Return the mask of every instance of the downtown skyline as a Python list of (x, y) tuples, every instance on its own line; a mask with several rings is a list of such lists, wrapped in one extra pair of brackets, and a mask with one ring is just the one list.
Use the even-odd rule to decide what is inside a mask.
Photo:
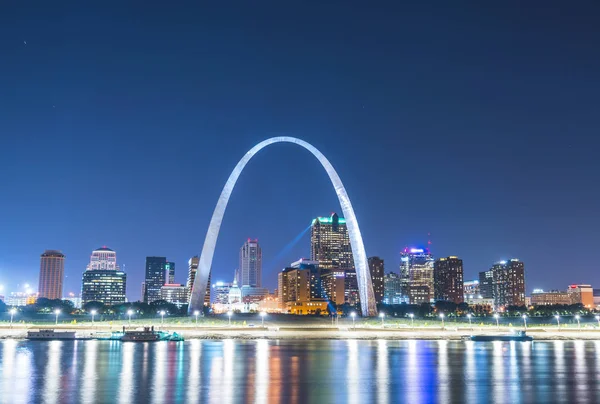
[[(221, 188), (233, 166), (254, 143), (276, 134), (301, 137), (323, 151), (340, 174), (356, 211), (368, 256), (381, 256), (390, 270), (396, 270), (404, 246), (425, 245), (431, 232), (431, 251), (436, 257), (456, 255), (464, 260), (465, 279), (474, 279), (494, 261), (516, 257), (528, 263), (527, 288), (559, 289), (572, 282), (600, 283), (600, 276), (594, 267), (598, 222), (595, 205), (600, 193), (594, 185), (598, 167), (595, 156), (598, 126), (593, 113), (597, 100), (594, 14), (574, 8), (568, 18), (557, 8), (527, 9), (539, 18), (524, 18), (520, 7), (504, 4), (501, 11), (448, 9), (444, 16), (431, 15), (423, 5), (401, 6), (387, 12), (323, 5), (319, 12), (292, 5), (294, 19), (270, 18), (279, 12), (240, 5), (240, 16), (218, 5), (186, 11), (144, 8), (137, 31), (131, 33), (127, 6), (111, 11), (111, 32), (98, 36), (106, 21), (92, 6), (70, 9), (57, 6), (40, 9), (45, 18), (34, 18), (20, 5), (7, 6), (0, 29), (2, 50), (11, 63), (0, 66), (3, 93), (0, 97), (0, 166), (2, 190), (11, 197), (0, 199), (0, 283), (13, 290), (17, 283), (37, 284), (40, 254), (47, 249), (59, 249), (66, 255), (64, 292), (76, 291), (91, 250), (105, 244), (116, 250), (133, 286), (142, 282), (145, 256), (167, 256), (180, 266), (201, 250), (207, 226)], [(275, 145), (250, 162), (231, 198), (215, 254), (213, 280), (225, 279), (237, 265), (240, 239), (258, 238), (264, 247), (263, 278), (267, 283), (289, 261), (308, 255), (304, 239), (287, 247), (309, 224), (306, 218), (340, 209), (326, 175), (309, 154), (290, 145)], [(359, 18), (379, 22), (362, 28), (349, 23)], [(175, 281), (186, 282), (180, 270)], [(465, 30), (476, 30), (477, 35), (465, 35)], [(158, 34), (157, 20), (165, 24)]]

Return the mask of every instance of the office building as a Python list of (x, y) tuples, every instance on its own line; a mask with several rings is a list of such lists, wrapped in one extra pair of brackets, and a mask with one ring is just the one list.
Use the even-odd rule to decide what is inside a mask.
[(393, 305), (404, 303), (409, 303), (406, 297), (403, 293), (403, 285), (399, 274), (391, 272), (384, 276), (384, 297), (383, 302), (384, 304)]
[(6, 296), (4, 301), (7, 306), (25, 306), (35, 304), (38, 298), (37, 294), (29, 291), (30, 292), (12, 292)]
[(345, 271), (343, 270), (329, 269), (331, 270), (322, 270), (320, 278), (321, 280), (321, 285), (323, 293), (322, 296), (314, 296), (318, 298), (324, 298), (338, 305), (344, 304), (346, 300), (345, 289), (346, 291), (345, 278)]
[(571, 294), (566, 291), (560, 291), (556, 290), (550, 291), (546, 291), (539, 289), (534, 289), (531, 295), (531, 305), (535, 306), (554, 305), (572, 305), (572, 298)]
[(525, 305), (525, 294), (524, 263), (516, 259), (512, 259), (508, 261), (501, 261), (493, 265), (491, 269), (480, 273), (480, 291), (483, 298), (492, 298), (497, 308), (509, 306), (521, 306)]
[(239, 275), (238, 284), (241, 286), (261, 287), (262, 267), (262, 250), (257, 240), (248, 239), (243, 245), (240, 250), (239, 269)]
[(166, 262), (165, 267), (165, 272), (166, 284), (174, 284), (175, 282), (175, 263), (171, 262)]
[(571, 297), (572, 304), (581, 304), (587, 308), (594, 308), (594, 298), (593, 289), (591, 285), (585, 284), (573, 284), (568, 287), (567, 291)]
[(116, 252), (105, 246), (93, 251), (88, 266), (82, 277), (82, 282), (81, 303), (84, 305), (89, 302), (100, 302), (106, 305), (114, 305), (121, 304), (126, 302), (126, 274), (120, 270), (116, 260)]
[(219, 281), (212, 285), (212, 290), (214, 298), (214, 304), (228, 305), (229, 301), (229, 292), (232, 286), (232, 283), (228, 283)]
[(313, 220), (311, 226), (311, 260), (318, 261), (320, 270), (336, 269), (349, 270), (354, 268), (354, 264), (348, 231), (345, 219), (339, 217), (335, 212), (329, 217), (318, 217)]
[[(284, 311), (291, 307), (289, 303), (297, 303), (315, 301), (321, 301), (326, 293), (322, 284), (321, 274), (316, 261), (301, 259), (282, 270), (278, 275), (278, 299), (280, 308)], [(302, 306), (292, 305), (297, 308)]]
[(419, 248), (405, 248), (401, 253), (400, 276), (403, 291), (402, 292), (408, 299), (411, 304), (416, 304), (433, 301), (434, 296), (434, 280), (433, 275), (434, 259), (427, 249)]
[[(187, 279), (186, 286), (188, 293), (188, 303), (191, 296), (192, 290), (195, 280), (197, 271), (199, 267), (199, 256), (194, 256), (188, 260), (188, 275)], [(211, 281), (212, 269), (209, 273), (204, 300), (204, 306), (210, 306), (211, 296)]]
[(151, 303), (158, 300), (161, 300), (161, 288), (166, 282), (167, 261), (166, 257), (157, 257), (153, 256), (151, 257), (146, 257), (145, 266), (145, 284), (144, 303)]
[(61, 299), (63, 291), (64, 267), (65, 256), (60, 251), (54, 250), (47, 250), (41, 255), (40, 264), (40, 269), (38, 295), (39, 298), (56, 299)]
[(463, 269), (463, 264), (462, 260), (454, 256), (449, 256), (449, 257), (437, 259), (434, 263), (434, 299), (436, 300), (453, 302), (457, 304), (464, 302)]
[(368, 260), (369, 268), (373, 286), (375, 299), (377, 304), (382, 303), (384, 298), (384, 260), (378, 257), (369, 257)]
[(344, 285), (345, 289), (344, 293), (345, 297), (345, 304), (358, 307), (360, 304), (360, 298), (359, 294), (357, 277), (355, 269), (350, 270), (346, 270), (344, 276)]
[(464, 281), (463, 284), (463, 294), (467, 299), (467, 296), (473, 297), (477, 297), (481, 295), (480, 291), (479, 280), (470, 280), (468, 281)]
[(188, 296), (189, 296), (186, 285), (181, 284), (166, 284), (161, 287), (160, 292), (160, 299), (173, 304), (180, 306), (188, 303)]

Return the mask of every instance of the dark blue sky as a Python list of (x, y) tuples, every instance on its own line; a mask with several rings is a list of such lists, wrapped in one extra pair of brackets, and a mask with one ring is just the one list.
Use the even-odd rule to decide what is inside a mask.
[[(72, 3), (2, 4), (0, 10), (0, 282), (10, 290), (26, 282), (37, 285), (40, 253), (45, 249), (61, 249), (66, 255), (66, 292), (80, 290), (80, 280), (92, 250), (104, 244), (114, 249), (128, 274), (128, 297), (138, 300), (146, 255), (164, 255), (177, 263), (176, 281), (185, 282), (187, 258), (201, 250), (206, 228), (224, 182), (240, 157), (257, 142), (273, 135), (293, 135), (315, 144), (336, 167), (354, 204), (369, 255), (379, 255), (386, 260), (386, 271), (397, 270), (401, 247), (425, 243), (430, 232), (434, 256), (459, 255), (464, 261), (466, 278), (472, 278), (498, 260), (517, 256), (526, 263), (526, 287), (565, 288), (568, 283), (584, 282), (599, 286), (598, 150), (600, 127), (600, 5), (592, 1), (569, 4), (559, 1), (481, 3), (477, 2), (402, 5), (392, 1), (369, 7), (363, 2), (237, 2), (182, 6), (104, 5), (94, 8), (85, 2)], [(285, 248), (316, 216), (341, 210), (325, 172), (309, 153), (294, 145), (275, 145), (261, 152), (249, 165), (235, 188), (221, 231), (213, 265), (213, 279), (230, 280), (237, 265), (239, 248), (247, 237), (258, 237), (263, 247), (263, 282), (273, 289), (277, 271), (287, 263), (310, 253), (308, 235), (291, 247)]]

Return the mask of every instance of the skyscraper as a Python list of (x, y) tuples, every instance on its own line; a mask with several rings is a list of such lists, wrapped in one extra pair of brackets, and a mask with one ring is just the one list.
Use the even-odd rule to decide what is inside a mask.
[(354, 264), (348, 231), (345, 219), (339, 217), (335, 212), (329, 217), (318, 217), (313, 220), (311, 227), (311, 260), (318, 261), (320, 269), (338, 269), (347, 270), (354, 269)]
[(39, 285), (38, 291), (39, 293), (39, 298), (58, 299), (62, 299), (64, 272), (64, 264), (65, 256), (60, 251), (54, 250), (46, 250), (41, 256), (40, 268)]
[[(188, 276), (186, 285), (188, 293), (188, 303), (191, 297), (192, 289), (196, 275), (199, 265), (199, 257), (196, 255), (188, 260)], [(210, 306), (211, 294), (211, 281), (212, 269), (210, 270), (208, 279), (206, 291), (204, 299), (204, 306)]]
[(175, 282), (175, 263), (173, 262), (166, 262), (165, 267), (165, 283), (168, 284), (174, 284)]
[(240, 286), (244, 286), (261, 287), (262, 265), (262, 250), (258, 243), (258, 240), (254, 240), (248, 239), (243, 245), (240, 250), (239, 280)]
[(391, 272), (384, 276), (384, 297), (383, 304), (394, 305), (403, 303), (407, 303), (407, 298), (403, 294), (403, 285), (401, 279), (397, 273)]
[(384, 294), (384, 260), (378, 257), (369, 257), (368, 260), (369, 268), (373, 286), (376, 303), (378, 304), (383, 302)]
[(161, 300), (161, 288), (166, 282), (166, 274), (167, 262), (166, 257), (146, 257), (145, 266), (145, 286), (144, 303), (151, 303), (158, 300)]
[(463, 269), (463, 264), (462, 260), (454, 256), (448, 256), (450, 257), (437, 259), (434, 264), (434, 298), (437, 300), (450, 301), (458, 304), (464, 302)]
[(400, 275), (403, 291), (403, 295), (408, 297), (411, 304), (418, 304), (426, 302), (430, 302), (434, 295), (433, 278), (433, 267), (434, 259), (427, 249), (419, 248), (405, 248), (401, 254)]
[(82, 291), (81, 295), (82, 305), (94, 301), (100, 302), (107, 305), (114, 305), (126, 302), (126, 274), (122, 271), (116, 263), (116, 253), (105, 246), (93, 251), (88, 266), (82, 277)]
[(481, 295), (485, 298), (493, 298), (495, 306), (500, 307), (511, 306), (520, 306), (525, 305), (524, 263), (515, 258), (508, 261), (501, 261), (493, 265), (491, 269), (480, 273), (480, 289)]

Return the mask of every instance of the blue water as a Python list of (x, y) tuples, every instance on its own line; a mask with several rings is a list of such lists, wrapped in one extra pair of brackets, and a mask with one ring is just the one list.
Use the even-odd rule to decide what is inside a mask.
[(279, 403), (461, 403), (600, 402), (600, 341), (560, 341), (525, 343), (430, 341), (281, 341), (190, 340), (185, 342), (125, 343), (110, 341), (55, 341), (45, 342), (2, 340), (0, 344), (0, 403), (184, 403)]

